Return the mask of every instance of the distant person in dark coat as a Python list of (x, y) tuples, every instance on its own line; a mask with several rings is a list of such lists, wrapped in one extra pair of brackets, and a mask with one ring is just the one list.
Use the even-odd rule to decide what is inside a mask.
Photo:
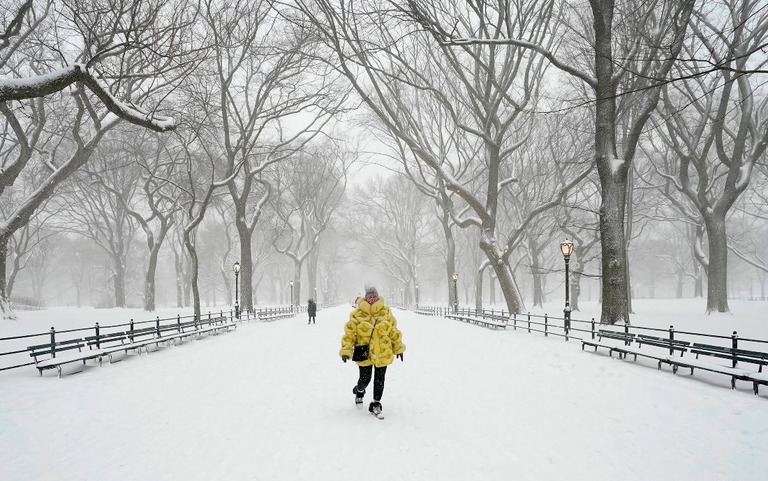
[(307, 310), (309, 319), (308, 320), (308, 324), (314, 324), (316, 320), (316, 313), (317, 307), (315, 302), (312, 298), (308, 300), (308, 305)]

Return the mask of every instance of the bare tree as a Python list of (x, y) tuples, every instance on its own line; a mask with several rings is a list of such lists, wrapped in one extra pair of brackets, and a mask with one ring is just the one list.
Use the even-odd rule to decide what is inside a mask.
[[(123, 2), (104, 0), (88, 3), (93, 8), (83, 9), (77, 0), (63, 2), (53, 15), (53, 1), (36, 3), (29, 0), (18, 5), (15, 15), (10, 15), (0, 35), (0, 104), (0, 112), (16, 138), (14, 149), (4, 152), (0, 174), (0, 200), (4, 190), (13, 184), (39, 148), (40, 135), (49, 116), (58, 117), (58, 111), (70, 114), (53, 136), (60, 138), (50, 143), (42, 154), (43, 175), (39, 175), (32, 193), (6, 220), (0, 221), (0, 309), (5, 317), (14, 317), (7, 305), (5, 290), (6, 245), (11, 235), (27, 223), (41, 204), (52, 196), (56, 186), (85, 164), (102, 138), (122, 119), (150, 129), (162, 131), (174, 128), (173, 119), (156, 114), (154, 107), (147, 110), (135, 107), (143, 102), (148, 103), (159, 90), (168, 90), (193, 67), (180, 42), (194, 14), (185, 2), (150, 0)], [(66, 91), (74, 95), (71, 99), (62, 95)], [(131, 102), (121, 101), (117, 98), (130, 98)]]
[(212, 61), (206, 67), (216, 82), (217, 90), (210, 100), (214, 115), (221, 126), (221, 146), (230, 172), (234, 172), (234, 166), (242, 162), (243, 168), (227, 187), (233, 202), (233, 213), (239, 241), (242, 286), (241, 295), (243, 309), (253, 309), (253, 260), (252, 243), (255, 229), (271, 191), (262, 179), (264, 171), (269, 165), (285, 159), (317, 134), (345, 100), (345, 95), (336, 88), (333, 73), (315, 58), (312, 36), (309, 31), (298, 29), (279, 12), (273, 0), (241, 1), (233, 3), (205, 0), (204, 23), (213, 48)]
[(670, 156), (655, 156), (659, 163), (658, 172), (696, 208), (706, 229), (709, 257), (707, 273), (708, 281), (707, 312), (728, 312), (727, 266), (728, 252), (726, 217), (739, 196), (747, 189), (755, 163), (763, 156), (768, 145), (768, 97), (759, 97), (758, 80), (739, 72), (754, 64), (759, 68), (768, 62), (764, 55), (756, 55), (756, 46), (764, 45), (768, 36), (768, 14), (762, 2), (755, 0), (723, 0), (711, 10), (697, 13), (692, 23), (693, 36), (685, 44), (686, 54), (706, 50), (716, 63), (723, 66), (732, 65), (738, 71), (722, 68), (704, 78), (699, 63), (683, 63), (678, 68), (681, 76), (686, 75), (689, 79), (668, 85), (664, 91), (664, 110), (656, 121), (661, 139), (669, 149)]
[[(293, 263), (293, 280), (294, 286), (292, 303), (298, 306), (301, 296), (301, 275), (303, 264), (318, 247), (320, 237), (327, 227), (346, 190), (348, 169), (351, 160), (348, 154), (329, 141), (312, 148), (305, 148), (277, 166), (274, 174), (269, 181), (276, 193), (270, 202), (274, 214), (274, 233), (272, 244), (278, 252), (290, 258)], [(316, 267), (309, 279), (310, 284), (308, 294), (311, 298), (316, 282)]]
[(118, 307), (126, 307), (126, 284), (129, 253), (137, 227), (129, 211), (140, 183), (141, 169), (124, 155), (127, 151), (126, 146), (120, 143), (112, 142), (102, 146), (91, 160), (91, 165), (74, 174), (70, 182), (71, 190), (61, 194), (61, 201), (66, 204), (66, 216), (71, 230), (95, 242), (106, 253), (111, 265), (111, 274), (110, 278), (113, 290), (113, 306)]
[[(384, 13), (368, 14), (377, 9), (376, 2), (363, 2), (335, 5), (327, 0), (310, 5), (297, 2), (305, 17), (333, 50), (336, 63), (369, 108), (421, 166), (441, 181), (446, 192), (460, 199), (466, 210), (454, 213), (454, 222), (461, 227), (476, 226), (482, 231), (481, 247), (488, 257), (499, 281), (510, 311), (521, 312), (523, 303), (508, 261), (511, 252), (506, 237), (497, 231), (499, 192), (514, 179), (504, 176), (503, 165), (527, 139), (531, 108), (535, 106), (544, 63), (524, 47), (486, 48), (468, 44), (456, 49), (446, 46), (435, 48), (409, 31), (410, 26), (402, 23), (397, 16)], [(418, 107), (423, 96), (436, 98), (447, 119), (458, 127), (468, 149), (463, 149), (464, 160), (473, 159), (473, 175), (482, 175), (482, 181), (477, 184), (453, 177), (448, 164), (462, 154), (457, 148), (453, 159), (446, 160), (432, 142), (438, 133), (424, 130)], [(550, 18), (546, 15), (530, 15), (528, 9), (501, 11), (495, 18), (476, 16), (467, 8), (453, 10), (451, 20), (467, 28), (473, 25), (485, 34), (498, 37), (508, 33), (518, 33), (533, 42), (554, 42), (547, 34)]]
[[(555, 14), (568, 19), (568, 28), (543, 32), (542, 37), (551, 43), (525, 37), (516, 29), (519, 16), (506, 13), (519, 5), (513, 2), (502, 1), (489, 3), (465, 0), (466, 10), (473, 12), (478, 20), (469, 23), (457, 21), (452, 2), (433, 2), (410, 0), (401, 10), (421, 27), (429, 31), (440, 44), (465, 49), (467, 45), (506, 46), (524, 49), (544, 58), (553, 66), (584, 85), (591, 93), (589, 102), (594, 104), (594, 125), (595, 159), (600, 180), (602, 199), (600, 229), (601, 233), (603, 298), (601, 322), (614, 323), (629, 320), (627, 261), (624, 225), (628, 174), (640, 136), (649, 116), (656, 106), (661, 86), (679, 54), (694, 4), (694, 0), (678, 0), (643, 2), (631, 0), (590, 0), (591, 18), (574, 5), (546, 0), (524, 3), (542, 16), (554, 15), (555, 7), (562, 6), (565, 10)], [(475, 26), (485, 18), (498, 20), (503, 25), (497, 36)], [(627, 128), (619, 143), (618, 128), (621, 115), (628, 117)], [(613, 22), (617, 15), (622, 15), (622, 23)], [(564, 45), (562, 52), (556, 49), (555, 45)]]

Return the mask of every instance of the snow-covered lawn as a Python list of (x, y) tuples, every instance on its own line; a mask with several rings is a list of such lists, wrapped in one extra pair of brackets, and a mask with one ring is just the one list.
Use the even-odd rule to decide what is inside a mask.
[[(745, 382), (732, 392), (727, 377), (697, 373), (693, 376), (656, 370), (652, 363), (623, 361), (580, 350), (580, 343), (517, 331), (494, 331), (454, 321), (395, 310), (407, 347), (404, 363), (398, 361), (387, 371), (383, 422), (355, 407), (351, 390), (358, 374), (354, 363), (342, 363), (337, 355), (342, 328), (350, 309), (345, 306), (318, 311), (317, 325), (307, 325), (304, 316), (267, 323), (243, 323), (236, 331), (185, 343), (59, 379), (51, 372), (40, 378), (33, 366), (0, 373), (0, 480), (310, 480), (314, 481), (545, 480), (761, 480), (768, 471), (768, 390), (756, 397)], [(72, 309), (23, 313), (22, 321), (0, 323), (0, 337), (47, 330), (51, 325), (85, 326), (100, 318), (118, 323), (142, 314), (123, 311), (89, 311), (86, 316)], [(664, 326), (664, 315), (674, 316), (674, 323), (711, 323), (728, 332), (754, 327), (749, 336), (766, 337), (757, 310), (767, 307), (765, 302), (743, 307), (747, 313), (707, 318), (674, 300), (658, 306), (658, 312), (646, 320)]]

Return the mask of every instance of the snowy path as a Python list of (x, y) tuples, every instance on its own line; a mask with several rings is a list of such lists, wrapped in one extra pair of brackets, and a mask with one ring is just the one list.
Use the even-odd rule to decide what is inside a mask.
[(240, 325), (236, 332), (204, 339), (59, 379), (49, 373), (41, 380), (32, 367), (0, 375), (0, 480), (311, 480), (315, 481), (546, 480), (765, 480), (768, 463), (768, 399), (727, 389), (727, 381), (716, 385), (581, 351), (578, 344), (515, 331), (492, 331), (457, 322), (395, 311), (407, 348), (404, 364), (397, 361), (388, 371), (383, 403), (386, 420), (380, 421), (354, 406), (351, 390), (358, 371), (353, 363), (342, 364), (337, 354), (348, 306), (319, 311), (316, 325), (308, 326), (303, 318)]

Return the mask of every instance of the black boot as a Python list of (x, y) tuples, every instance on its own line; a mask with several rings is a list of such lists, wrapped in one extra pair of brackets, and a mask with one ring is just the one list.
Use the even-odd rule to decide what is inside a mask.
[(369, 412), (373, 414), (377, 417), (379, 418), (383, 418), (382, 410), (382, 406), (380, 402), (378, 401), (374, 401), (370, 403), (369, 408)]
[(353, 386), (353, 394), (355, 394), (355, 402), (358, 407), (363, 403), (363, 398), (365, 394), (365, 390), (364, 389), (361, 393), (357, 390), (357, 386)]

